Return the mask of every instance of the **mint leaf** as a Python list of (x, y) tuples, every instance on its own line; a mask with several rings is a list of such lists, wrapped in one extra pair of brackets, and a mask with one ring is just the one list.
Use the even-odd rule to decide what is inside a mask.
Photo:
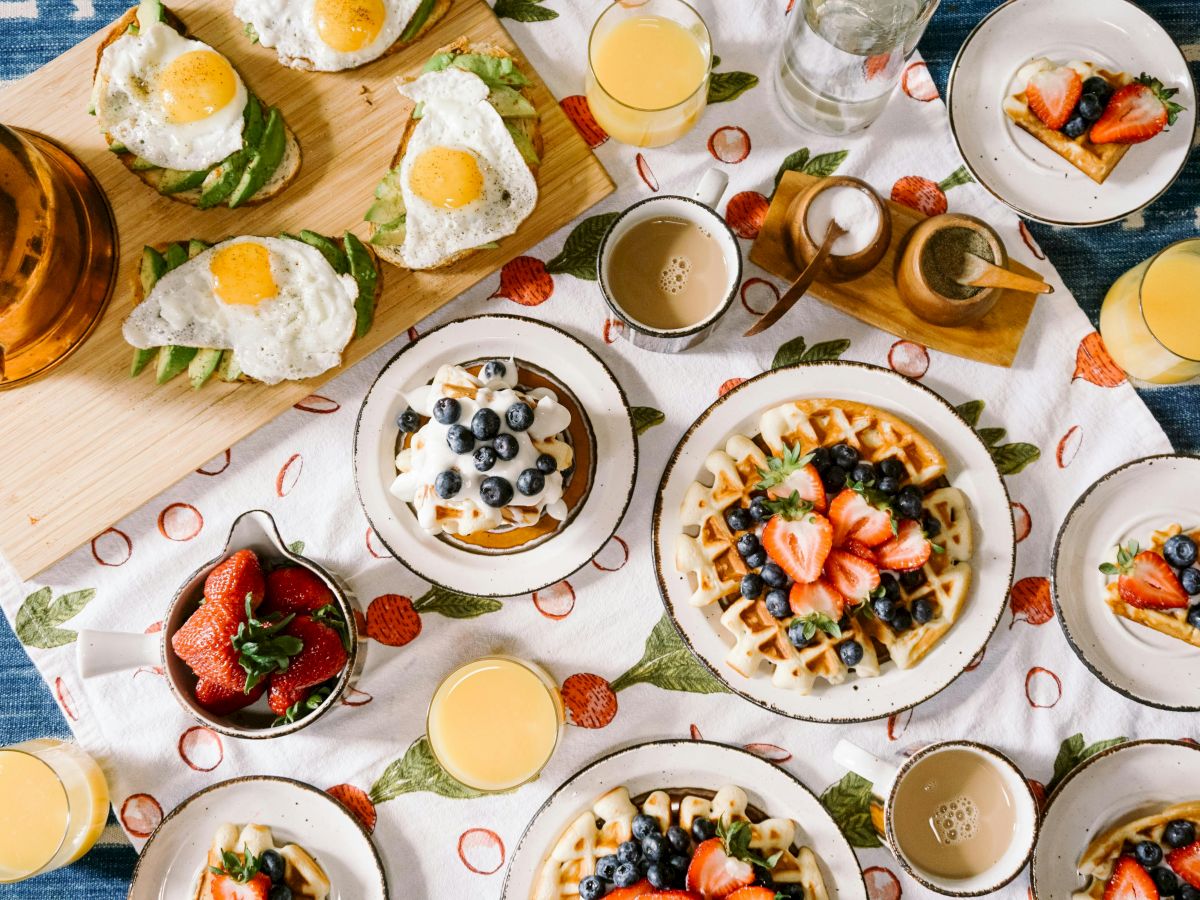
[(820, 800), (839, 826), (852, 846), (860, 848), (873, 848), (882, 846), (873, 824), (871, 809), (873, 797), (871, 782), (852, 772), (846, 774), (840, 781), (831, 786), (821, 795)]

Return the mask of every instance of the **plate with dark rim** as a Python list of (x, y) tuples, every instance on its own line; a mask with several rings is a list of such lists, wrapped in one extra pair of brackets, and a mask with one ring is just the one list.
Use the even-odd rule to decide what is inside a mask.
[[(691, 650), (731, 691), (777, 714), (815, 722), (846, 723), (882, 718), (930, 699), (965, 671), (985, 645), (998, 624), (1006, 604), (1015, 562), (1015, 534), (1008, 492), (985, 444), (949, 403), (933, 391), (890, 370), (862, 363), (840, 361), (801, 364), (775, 369), (741, 383), (712, 404), (683, 435), (666, 466), (656, 499), (652, 524), (652, 550), (657, 581), (665, 609)], [(689, 604), (693, 588), (689, 575), (676, 571), (674, 563), (676, 537), (682, 532), (679, 511), (687, 487), (702, 476), (712, 479), (703, 466), (705, 458), (735, 433), (758, 435), (758, 419), (764, 411), (795, 399), (827, 397), (862, 402), (893, 414), (922, 432), (945, 456), (950, 484), (966, 494), (974, 531), (973, 575), (965, 607), (959, 618), (928, 654), (906, 671), (888, 662), (878, 677), (851, 677), (838, 686), (819, 680), (809, 695), (774, 685), (766, 664), (748, 679), (733, 671), (724, 661), (732, 643), (729, 633), (719, 622), (720, 604), (698, 607)]]
[(226, 780), (192, 794), (165, 816), (143, 847), (134, 870), (127, 900), (177, 900), (192, 897), (217, 828), (223, 823), (258, 824), (271, 828), (277, 845), (296, 843), (305, 849), (324, 870), (331, 883), (329, 900), (388, 900), (389, 894), (383, 863), (371, 839), (357, 819), (327, 793), (302, 782), (273, 776), (253, 776)]
[(1128, 741), (1097, 753), (1072, 770), (1050, 795), (1030, 868), (1033, 896), (1038, 900), (1064, 900), (1085, 886), (1085, 878), (1077, 873), (1078, 860), (1091, 841), (1104, 830), (1179, 803), (1197, 799), (1200, 790), (1200, 746), (1189, 741), (1157, 740)]
[(725, 785), (736, 785), (746, 792), (750, 805), (769, 816), (791, 818), (798, 824), (796, 843), (810, 847), (816, 855), (831, 900), (867, 900), (867, 889), (857, 859), (841, 830), (815, 794), (790, 772), (742, 749), (707, 741), (687, 740), (656, 740), (616, 750), (590, 763), (553, 791), (534, 815), (512, 852), (501, 894), (502, 900), (531, 900), (538, 874), (552, 847), (573, 820), (589, 809), (597, 798), (611, 789), (624, 785), (633, 798), (659, 789), (669, 792), (685, 789), (715, 792)]
[(1137, 539), (1142, 548), (1148, 547), (1150, 533), (1169, 524), (1179, 524), (1189, 531), (1200, 525), (1200, 457), (1178, 454), (1148, 456), (1125, 464), (1100, 477), (1075, 501), (1059, 529), (1051, 558), (1051, 590), (1057, 618), (1072, 649), (1093, 675), (1124, 697), (1149, 706), (1180, 712), (1200, 711), (1196, 686), (1200, 681), (1200, 648), (1114, 614), (1105, 604), (1106, 584), (1111, 579), (1098, 570), (1102, 563), (1116, 561), (1116, 547)]
[[(558, 327), (517, 316), (485, 315), (450, 322), (428, 333), (399, 351), (383, 368), (364, 399), (354, 430), (354, 476), (359, 499), (375, 534), (393, 556), (425, 581), (457, 592), (492, 597), (530, 593), (562, 580), (592, 560), (614, 534), (632, 497), (637, 471), (637, 444), (632, 418), (623, 389), (603, 361), (586, 345)], [(570, 512), (561, 524), (544, 514), (538, 527), (545, 530), (513, 547), (489, 547), (479, 541), (431, 534), (421, 526), (412, 507), (394, 496), (389, 489), (397, 474), (395, 462), (400, 434), (396, 419), (407, 407), (403, 392), (431, 382), (440, 365), (455, 364), (471, 368), (492, 359), (514, 359), (520, 371), (518, 386), (548, 386), (573, 416), (566, 438), (574, 445), (576, 461), (564, 483)]]

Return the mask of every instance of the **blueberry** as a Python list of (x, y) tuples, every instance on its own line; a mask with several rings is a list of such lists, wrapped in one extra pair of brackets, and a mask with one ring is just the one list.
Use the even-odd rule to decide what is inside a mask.
[[(618, 846), (617, 857), (618, 863), (628, 863), (637, 864), (641, 862), (642, 858), (640, 839), (636, 839), (636, 831), (635, 833), (635, 839), (629, 840), (622, 843)], [(657, 823), (654, 823), (654, 827), (657, 827)]]
[(453, 497), (461, 490), (462, 484), (461, 476), (456, 472), (452, 470), (447, 470), (438, 474), (435, 479), (434, 485), (436, 493), (443, 499), (448, 499)]
[(1187, 615), (1187, 620), (1188, 624), (1195, 628), (1200, 628), (1200, 603), (1190, 608)]
[(858, 642), (853, 640), (849, 640), (838, 645), (838, 654), (843, 663), (848, 667), (853, 667), (862, 661), (864, 654), (863, 646)]
[(616, 855), (608, 855), (599, 858), (596, 862), (595, 871), (596, 875), (603, 880), (611, 882), (616, 869), (620, 862)]
[(532, 408), (524, 402), (518, 402), (511, 405), (505, 413), (505, 420), (511, 429), (518, 432), (527, 430), (534, 423), (534, 413)]
[(1078, 115), (1088, 122), (1093, 122), (1099, 119), (1103, 112), (1106, 104), (1097, 96), (1092, 94), (1086, 94), (1081, 96), (1077, 109)]
[(1157, 867), (1149, 870), (1150, 877), (1154, 882), (1160, 896), (1164, 897), (1174, 896), (1178, 888), (1178, 882), (1173, 872), (1165, 867)]
[(763, 567), (766, 563), (768, 559), (766, 552), (761, 548), (745, 558), (744, 561), (747, 566), (752, 569), (757, 569)]
[(545, 484), (545, 476), (535, 468), (527, 468), (520, 473), (517, 479), (516, 484), (517, 490), (522, 494), (526, 496), (533, 496), (544, 490)]
[(692, 836), (698, 844), (715, 836), (716, 832), (716, 824), (714, 820), (704, 817), (698, 817), (693, 820), (691, 828), (692, 832)]
[(778, 619), (784, 619), (789, 618), (792, 614), (788, 592), (780, 589), (773, 589), (767, 593), (765, 600), (765, 604), (769, 614)]
[(484, 472), (493, 468), (497, 460), (497, 455), (494, 449), (489, 446), (481, 446), (476, 448), (473, 454), (473, 460), (475, 467), (478, 471)]
[(1184, 589), (1189, 595), (1194, 596), (1200, 593), (1200, 569), (1193, 568), (1189, 568), (1180, 573), (1180, 578), (1181, 584)]
[(495, 508), (505, 507), (513, 499), (513, 489), (511, 483), (503, 477), (491, 476), (484, 480), (480, 486), (480, 496), (484, 503)]
[(669, 868), (680, 877), (685, 876), (690, 864), (690, 858), (686, 853), (672, 855), (668, 861)]
[(736, 547), (740, 556), (744, 559), (748, 556), (756, 552), (760, 549), (760, 541), (756, 534), (752, 533), (748, 533), (740, 536), (736, 542)]
[(1168, 847), (1177, 848), (1188, 846), (1196, 840), (1196, 830), (1192, 821), (1181, 819), (1175, 819), (1166, 824), (1162, 837), (1164, 842)]
[(897, 609), (896, 601), (885, 596), (876, 598), (872, 602), (872, 609), (877, 618), (885, 622), (890, 622)]
[(846, 480), (846, 470), (838, 465), (830, 465), (821, 475), (823, 486), (827, 492), (834, 492), (839, 491), (845, 486)]
[(892, 496), (900, 489), (899, 480), (891, 476), (884, 476), (880, 478), (875, 486), (879, 492), (887, 496)]
[(689, 836), (686, 830), (679, 826), (671, 826), (666, 833), (667, 840), (671, 849), (677, 853), (685, 853), (690, 849), (691, 843)]
[(447, 444), (454, 453), (461, 454), (472, 452), (475, 445), (475, 438), (469, 429), (462, 425), (456, 424), (450, 426), (447, 432)]
[(861, 461), (854, 465), (850, 473), (850, 481), (869, 485), (874, 483), (875, 479), (875, 469), (869, 462)]
[(1200, 890), (1190, 885), (1185, 884), (1179, 886), (1178, 900), (1200, 900)]
[(1077, 138), (1081, 136), (1088, 130), (1089, 122), (1081, 115), (1075, 115), (1066, 122), (1062, 129), (1062, 133), (1069, 138)]
[(748, 510), (737, 504), (726, 509), (724, 515), (725, 523), (731, 532), (745, 531), (751, 527), (753, 523), (751, 516)]
[(912, 485), (908, 485), (898, 492), (891, 503), (900, 517), (908, 519), (921, 519), (923, 511), (922, 502), (923, 497), (920, 489)]
[(459, 403), (456, 399), (443, 397), (438, 399), (434, 404), (432, 411), (434, 419), (440, 423), (446, 425), (450, 425), (458, 421), (461, 414), (461, 408)]
[(630, 887), (641, 879), (641, 872), (637, 864), (627, 862), (623, 862), (617, 868), (614, 874), (613, 884), (618, 887)]
[(283, 880), (286, 867), (282, 857), (275, 849), (266, 849), (259, 858), (261, 871), (268, 876), (273, 884), (277, 884)]
[(1096, 96), (1106, 103), (1114, 91), (1108, 81), (1102, 77), (1098, 76), (1091, 76), (1084, 81), (1082, 87), (1082, 94)]
[(604, 882), (598, 875), (590, 875), (585, 877), (579, 882), (578, 893), (581, 900), (599, 900), (604, 896), (606, 889)]
[(779, 566), (772, 562), (768, 562), (763, 567), (761, 573), (762, 579), (767, 586), (774, 588), (783, 588), (789, 586), (790, 580), (785, 571)]
[(670, 883), (672, 879), (669, 866), (665, 863), (653, 863), (647, 867), (646, 878), (654, 889), (665, 889), (670, 887)]
[(909, 629), (912, 624), (912, 617), (908, 610), (901, 607), (895, 611), (889, 623), (894, 632), (901, 633)]
[(557, 460), (550, 454), (543, 453), (538, 456), (535, 462), (535, 466), (539, 472), (545, 475), (554, 473), (557, 469)]
[(1148, 869), (1158, 865), (1162, 861), (1163, 855), (1162, 850), (1158, 843), (1150, 840), (1146, 840), (1138, 843), (1134, 846), (1134, 855), (1137, 861), (1144, 867)]
[(500, 425), (500, 417), (492, 410), (486, 407), (478, 410), (471, 419), (471, 430), (476, 439), (483, 441), (493, 439), (499, 433)]
[(859, 460), (859, 453), (855, 448), (844, 442), (833, 445), (830, 449), (830, 455), (833, 463), (848, 471), (852, 469)]
[(758, 574), (754, 572), (750, 572), (742, 577), (740, 584), (740, 592), (742, 596), (748, 599), (756, 599), (761, 595), (764, 587), (764, 583), (762, 577)]
[(899, 577), (900, 583), (903, 588), (910, 591), (914, 590), (925, 584), (927, 580), (927, 576), (922, 568), (902, 572)]
[(507, 372), (507, 368), (505, 364), (498, 360), (492, 360), (485, 365), (482, 372), (485, 381), (489, 381), (496, 378), (503, 378)]
[(396, 422), (400, 431), (404, 433), (412, 433), (417, 431), (420, 426), (420, 417), (413, 409), (407, 408), (397, 416)]
[(900, 585), (895, 576), (890, 573), (881, 573), (880, 580), (880, 586), (883, 590), (883, 596), (889, 600), (896, 601), (900, 598)]
[(935, 610), (931, 601), (926, 598), (919, 598), (913, 602), (911, 609), (911, 615), (913, 620), (918, 624), (925, 624), (933, 619), (935, 614)]
[(820, 472), (827, 468), (831, 463), (831, 457), (828, 448), (824, 447), (819, 447), (812, 450), (810, 463)]
[(515, 458), (519, 450), (519, 445), (515, 437), (509, 434), (500, 434), (493, 440), (493, 446), (499, 458), (506, 461)]
[(652, 833), (660, 833), (660, 826), (658, 821), (655, 817), (644, 814), (640, 814), (634, 817), (632, 824), (632, 831), (634, 838), (640, 841)]
[(665, 858), (669, 855), (669, 846), (666, 838), (660, 833), (656, 831), (647, 835), (642, 841), (642, 852), (645, 858), (651, 862), (656, 862)]
[(1167, 562), (1174, 567), (1182, 569), (1189, 567), (1195, 563), (1197, 558), (1197, 546), (1195, 541), (1186, 534), (1178, 534), (1168, 539), (1162, 548), (1163, 555)]
[(937, 537), (942, 532), (942, 523), (932, 514), (926, 513), (922, 521), (922, 528), (926, 537), (931, 538)]
[(804, 631), (804, 623), (798, 619), (794, 619), (788, 627), (787, 634), (789, 641), (798, 649), (806, 646), (811, 638), (805, 638)]
[(876, 464), (881, 476), (897, 479), (897, 481), (902, 480), (906, 473), (905, 467), (901, 461), (894, 457), (888, 457)]
[(757, 497), (751, 503), (749, 509), (749, 513), (753, 521), (758, 522), (766, 522), (774, 515), (766, 505), (766, 500), (761, 497)]
[(284, 884), (276, 884), (271, 887), (268, 896), (268, 900), (293, 900), (294, 895), (290, 887)]

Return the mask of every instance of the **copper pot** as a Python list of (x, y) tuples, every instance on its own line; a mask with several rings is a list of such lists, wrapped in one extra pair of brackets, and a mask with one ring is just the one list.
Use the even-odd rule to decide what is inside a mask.
[(964, 228), (983, 234), (991, 249), (995, 265), (1006, 268), (1008, 259), (1003, 241), (993, 229), (980, 219), (965, 214), (950, 213), (932, 217), (918, 224), (909, 234), (896, 273), (896, 283), (901, 297), (913, 312), (922, 319), (934, 324), (946, 326), (963, 325), (977, 320), (989, 312), (1003, 293), (1002, 288), (981, 288), (968, 298), (958, 298), (942, 293), (931, 284), (923, 267), (923, 258), (933, 236), (947, 228)]

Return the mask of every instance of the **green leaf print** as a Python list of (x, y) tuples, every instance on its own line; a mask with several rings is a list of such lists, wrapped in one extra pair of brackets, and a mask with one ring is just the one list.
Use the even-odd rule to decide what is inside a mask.
[(1046, 786), (1047, 793), (1051, 792), (1073, 769), (1086, 760), (1112, 747), (1128, 741), (1127, 737), (1120, 737), (1102, 740), (1087, 746), (1082, 733), (1076, 733), (1062, 742), (1054, 763), (1053, 777)]
[(507, 18), (522, 22), (533, 22), (553, 20), (559, 16), (558, 12), (540, 5), (541, 0), (496, 0), (493, 10), (496, 16), (500, 18)]
[(474, 799), (484, 795), (480, 792), (462, 784), (447, 774), (436, 761), (429, 744), (427, 737), (423, 735), (411, 744), (402, 758), (392, 762), (370, 789), (369, 797), (372, 802), (378, 804), (412, 792), (429, 792), (452, 799)]
[(788, 341), (779, 347), (771, 365), (771, 369), (802, 363), (839, 359), (851, 346), (850, 340), (844, 339), (820, 342), (808, 348), (805, 339), (801, 336)]
[(15, 618), (15, 632), (25, 646), (43, 649), (50, 649), (74, 642), (78, 636), (75, 631), (57, 627), (78, 615), (95, 596), (96, 590), (90, 588), (71, 592), (61, 595), (52, 601), (51, 587), (44, 587), (25, 598)]
[(792, 171), (799, 172), (817, 177), (827, 177), (835, 173), (847, 156), (849, 151), (845, 150), (826, 153), (812, 157), (809, 148), (801, 148), (785, 157), (778, 169), (773, 183), (776, 190), (785, 173)]
[(616, 211), (589, 217), (585, 219), (571, 231), (567, 238), (562, 251), (546, 263), (546, 271), (551, 274), (568, 274), (584, 280), (596, 280), (596, 267), (599, 248), (603, 236), (612, 223), (620, 215)]
[(872, 783), (852, 772), (846, 774), (841, 780), (828, 788), (821, 796), (821, 801), (839, 826), (852, 846), (860, 848), (874, 848), (882, 845), (872, 823), (871, 809), (872, 795)]
[(636, 433), (641, 435), (651, 428), (663, 423), (666, 416), (660, 411), (651, 407), (636, 406), (631, 408), (631, 416)]
[(756, 76), (750, 73), (741, 71), (713, 72), (710, 79), (707, 97), (707, 103), (712, 104), (731, 101), (757, 85), (759, 80)]
[(609, 685), (614, 693), (632, 685), (642, 683), (652, 684), (665, 690), (699, 693), (723, 693), (727, 690), (696, 658), (686, 647), (669, 618), (665, 614), (653, 628), (646, 641), (644, 652), (640, 661)]
[(297, 540), (287, 545), (290, 552), (297, 555), (302, 555), (305, 547), (305, 542), (301, 540)]
[(503, 607), (500, 600), (461, 593), (437, 586), (432, 586), (424, 594), (413, 602), (413, 608), (418, 612), (431, 612), (455, 619), (467, 619), (498, 611)]
[(1001, 444), (1008, 432), (1003, 428), (994, 427), (976, 428), (985, 407), (984, 400), (972, 400), (955, 407), (960, 416), (973, 428), (987, 447), (998, 470), (1003, 475), (1015, 475), (1040, 458), (1041, 452), (1034, 444), (1019, 442)]
[(981, 416), (984, 406), (984, 401), (980, 400), (972, 400), (955, 407), (958, 413), (967, 423), (973, 427), (977, 425)]

